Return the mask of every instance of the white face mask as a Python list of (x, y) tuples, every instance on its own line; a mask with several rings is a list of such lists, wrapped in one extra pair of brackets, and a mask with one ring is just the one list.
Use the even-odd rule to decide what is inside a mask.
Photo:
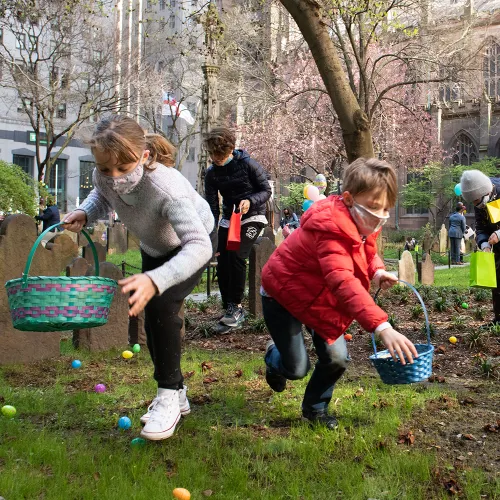
[(475, 208), (481, 209), (485, 208), (486, 204), (490, 201), (490, 196), (489, 194), (482, 196), (481, 200), (479, 204), (475, 205)]
[(380, 229), (389, 219), (389, 215), (385, 216), (380, 216), (372, 212), (362, 205), (359, 204), (354, 201), (353, 206), (349, 208), (350, 213), (361, 235), (366, 237)]
[(115, 192), (120, 195), (124, 195), (128, 194), (135, 189), (142, 179), (144, 172), (144, 168), (143, 164), (139, 162), (137, 166), (131, 171), (117, 177), (112, 177), (102, 174), (97, 168), (96, 170), (102, 182), (112, 189)]

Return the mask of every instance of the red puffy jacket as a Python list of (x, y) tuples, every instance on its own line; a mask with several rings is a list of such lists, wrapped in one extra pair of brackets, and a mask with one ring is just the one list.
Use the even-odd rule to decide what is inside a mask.
[(384, 265), (377, 253), (376, 240), (377, 234), (371, 235), (363, 242), (346, 206), (340, 196), (331, 196), (326, 199), (315, 203), (301, 218), (301, 226), (296, 230), (278, 247), (264, 267), (262, 273), (262, 284), (265, 291), (301, 322), (311, 328), (331, 344), (342, 335), (354, 319), (366, 330), (371, 332), (388, 319), (387, 314), (377, 306), (369, 293), (370, 282), (377, 269), (384, 269)]

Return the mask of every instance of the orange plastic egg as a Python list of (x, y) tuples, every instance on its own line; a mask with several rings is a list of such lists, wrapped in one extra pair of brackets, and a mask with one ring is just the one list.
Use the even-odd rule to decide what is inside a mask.
[(187, 489), (183, 488), (175, 488), (173, 491), (173, 495), (176, 499), (181, 500), (190, 500), (191, 496), (190, 492)]
[(351, 341), (352, 339), (352, 334), (348, 333), (344, 334), (344, 337), (346, 341)]

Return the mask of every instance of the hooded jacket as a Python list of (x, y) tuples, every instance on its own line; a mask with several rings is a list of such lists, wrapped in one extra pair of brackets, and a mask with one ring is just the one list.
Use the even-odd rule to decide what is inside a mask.
[[(500, 223), (492, 223), (489, 218), (487, 208), (478, 208), (474, 207), (476, 238), (476, 242), (479, 249), (481, 249), (482, 245), (487, 242), (492, 233), (500, 229)], [(493, 191), (489, 201), (493, 201), (499, 198), (500, 188), (500, 179), (496, 178), (490, 178), (493, 185)], [(493, 251), (498, 257), (500, 254), (500, 244), (493, 245)]]
[(205, 178), (205, 195), (217, 224), (220, 214), (218, 191), (221, 195), (223, 204), (222, 214), (225, 219), (229, 220), (232, 214), (234, 206), (238, 207), (241, 201), (247, 199), (251, 202), (249, 212), (242, 216), (242, 220), (258, 215), (266, 215), (265, 203), (271, 197), (271, 188), (267, 178), (267, 174), (259, 163), (251, 158), (245, 150), (234, 150), (233, 159), (226, 165), (222, 166), (212, 165), (208, 168)]
[(278, 247), (264, 267), (262, 273), (262, 284), (265, 292), (279, 303), (301, 322), (312, 329), (331, 344), (344, 333), (355, 318), (366, 331), (372, 332), (388, 319), (387, 315), (374, 301), (369, 292), (371, 280), (378, 269), (384, 269), (384, 265), (377, 253), (376, 241), (377, 233), (371, 235), (363, 242), (349, 211), (340, 196), (331, 196), (326, 199), (315, 203), (302, 217), (300, 226)]

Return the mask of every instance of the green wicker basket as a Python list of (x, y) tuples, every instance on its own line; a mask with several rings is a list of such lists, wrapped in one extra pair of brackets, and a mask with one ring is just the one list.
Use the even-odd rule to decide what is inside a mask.
[(57, 223), (41, 233), (31, 249), (22, 278), (10, 280), (5, 284), (14, 328), (23, 331), (61, 331), (102, 326), (107, 322), (110, 308), (117, 286), (116, 281), (109, 278), (99, 277), (99, 263), (96, 249), (89, 235), (83, 230), (82, 232), (88, 241), (94, 257), (96, 276), (84, 277), (65, 277), (61, 276), (49, 277), (42, 276), (30, 277), (29, 272), (35, 252), (44, 235), (63, 223)]

